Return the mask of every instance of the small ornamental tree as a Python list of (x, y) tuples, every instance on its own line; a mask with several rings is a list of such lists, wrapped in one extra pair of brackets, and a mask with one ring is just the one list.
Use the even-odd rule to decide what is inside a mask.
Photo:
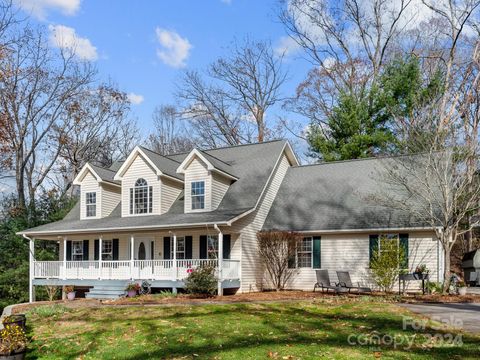
[(404, 269), (403, 269), (406, 260), (405, 249), (400, 245), (396, 239), (391, 239), (384, 237), (380, 237), (379, 242), (379, 247), (374, 250), (370, 264), (370, 268), (373, 279), (378, 286), (385, 292), (390, 292), (395, 284), (397, 278)]
[(291, 277), (294, 271), (295, 270), (289, 267), (289, 261), (294, 254), (301, 239), (301, 237), (298, 233), (282, 231), (276, 231), (264, 231), (257, 233), (257, 240), (259, 251), (260, 259), (265, 268), (271, 282), (276, 291), (283, 290), (287, 282)]
[(217, 290), (218, 283), (215, 274), (215, 267), (208, 265), (203, 265), (191, 271), (188, 276), (185, 280), (185, 288), (188, 293), (196, 295), (203, 295), (210, 296), (214, 295)]

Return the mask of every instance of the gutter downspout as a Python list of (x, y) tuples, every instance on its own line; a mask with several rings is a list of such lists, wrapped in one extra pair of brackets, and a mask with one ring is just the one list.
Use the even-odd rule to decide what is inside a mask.
[(214, 224), (214, 228), (218, 233), (218, 294), (219, 296), (223, 296), (223, 289), (222, 285), (223, 275), (223, 234), (217, 224)]
[(29, 302), (31, 303), (35, 301), (34, 286), (33, 287), (34, 269), (34, 264), (35, 260), (34, 255), (34, 238), (29, 238), (27, 235), (23, 234), (23, 238), (29, 240)]

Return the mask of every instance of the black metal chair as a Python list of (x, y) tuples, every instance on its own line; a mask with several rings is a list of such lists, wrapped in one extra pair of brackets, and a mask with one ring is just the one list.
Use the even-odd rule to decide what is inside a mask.
[(359, 293), (370, 293), (372, 292), (371, 288), (367, 287), (358, 286), (354, 286), (351, 280), (351, 279), (350, 275), (348, 271), (336, 271), (339, 283), (337, 284), (340, 286), (347, 288), (349, 293), (353, 290), (355, 290)]
[(321, 288), (322, 292), (327, 292), (327, 294), (330, 289), (331, 290), (335, 293), (344, 292), (348, 290), (339, 286), (333, 282), (330, 281), (328, 270), (316, 270), (315, 269), (317, 282), (314, 286), (313, 292), (315, 292), (316, 288)]

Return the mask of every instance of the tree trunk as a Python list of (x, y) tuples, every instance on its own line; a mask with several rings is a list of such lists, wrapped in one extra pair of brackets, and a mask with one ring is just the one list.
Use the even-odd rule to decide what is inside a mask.
[(265, 132), (264, 113), (263, 109), (259, 109), (257, 110), (256, 119), (258, 131), (258, 142), (263, 142), (264, 140)]
[(451, 253), (449, 244), (446, 244), (445, 248), (444, 249), (444, 274), (443, 295), (447, 294), (450, 286), (451, 271), (450, 268), (450, 257)]
[(25, 180), (24, 176), (25, 168), (23, 164), (23, 148), (19, 147), (18, 151), (16, 153), (16, 166), (15, 170), (16, 174), (16, 183), (18, 207), (24, 209), (26, 208), (25, 187)]

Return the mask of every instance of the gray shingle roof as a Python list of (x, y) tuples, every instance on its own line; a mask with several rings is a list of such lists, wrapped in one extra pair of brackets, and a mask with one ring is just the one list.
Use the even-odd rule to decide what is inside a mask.
[(161, 155), (146, 148), (140, 146), (140, 147), (154, 164), (165, 174), (178, 179), (183, 180), (183, 175), (176, 172), (177, 168), (179, 167), (180, 163), (175, 160), (165, 156)]
[(336, 230), (418, 227), (425, 227), (429, 225), (417, 221), (407, 214), (386, 207), (373, 201), (373, 195), (378, 194), (379, 186), (382, 186), (381, 175), (386, 168), (385, 163), (389, 159), (366, 159), (352, 161), (336, 162), (289, 168), (264, 225), (265, 230), (272, 229), (298, 231)]
[[(241, 174), (240, 178), (232, 183), (217, 210), (209, 212), (185, 214), (183, 192), (178, 198), (167, 213), (162, 215), (135, 216), (131, 217), (121, 217), (120, 205), (114, 210), (110, 216), (100, 219), (80, 220), (80, 211), (78, 203), (63, 220), (23, 231), (28, 234), (34, 234), (40, 232), (45, 234), (49, 232), (56, 233), (63, 232), (67, 234), (72, 231), (86, 231), (90, 229), (123, 229), (151, 227), (162, 227), (212, 223), (222, 223), (227, 222), (255, 207), (260, 196), (286, 144), (285, 140), (279, 140), (263, 143), (237, 146), (203, 151), (219, 161), (229, 165), (235, 174)], [(175, 164), (180, 164), (188, 154), (184, 153), (169, 156), (170, 162), (164, 162), (171, 165)], [(153, 161), (157, 154), (142, 148)], [(163, 161), (167, 158), (160, 155)], [(161, 168), (162, 172), (166, 168)]]
[(94, 165), (90, 164), (90, 165), (95, 172), (96, 172), (99, 177), (100, 175), (101, 180), (110, 182), (118, 184), (121, 182), (114, 180), (114, 176), (116, 172), (116, 171), (109, 169), (104, 168)]
[(204, 151), (199, 150), (212, 165), (217, 169), (221, 171), (237, 178), (238, 178), (238, 176), (234, 174), (234, 172), (233, 167), (229, 164)]

